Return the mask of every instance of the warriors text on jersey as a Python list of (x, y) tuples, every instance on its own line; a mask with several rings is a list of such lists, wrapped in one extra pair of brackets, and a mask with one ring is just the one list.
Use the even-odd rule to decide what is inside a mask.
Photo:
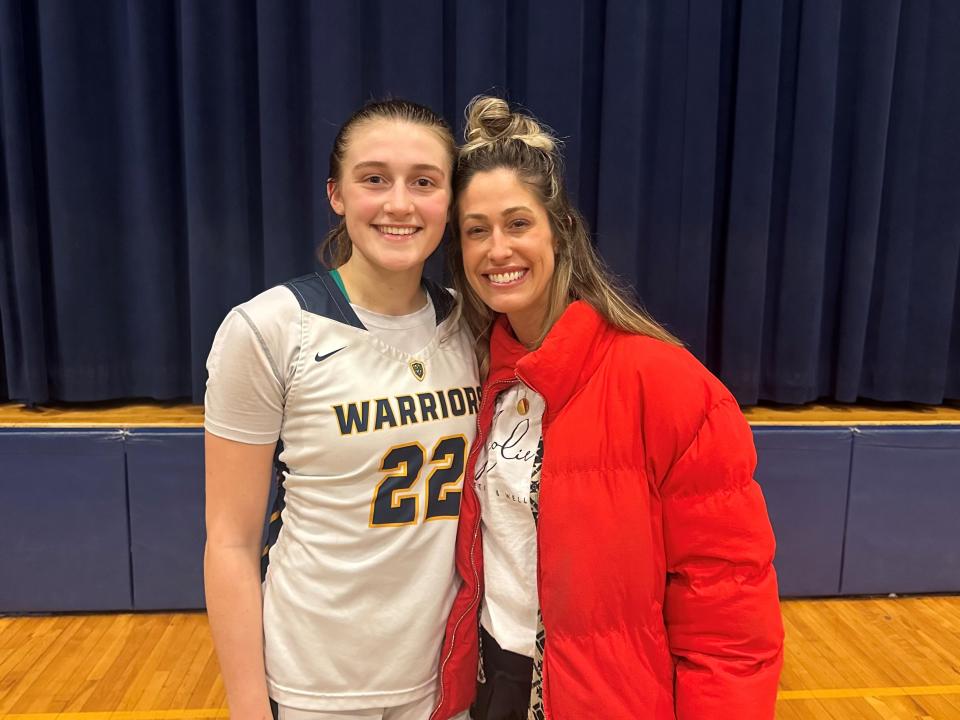
[(434, 691), (440, 645), (455, 586), (453, 551), (467, 449), (473, 438), (478, 401), (477, 370), (469, 337), (448, 318), (453, 300), (444, 289), (426, 282), (436, 313), (437, 325), (432, 341), (412, 356), (368, 333), (328, 274), (313, 274), (268, 290), (231, 311), (218, 332), (209, 357), (205, 426), (209, 432), (235, 441), (260, 444), (281, 441), (285, 503), (280, 534), (270, 551), (263, 600), (266, 669), (270, 695), (282, 705), (319, 710), (385, 707), (410, 702)]

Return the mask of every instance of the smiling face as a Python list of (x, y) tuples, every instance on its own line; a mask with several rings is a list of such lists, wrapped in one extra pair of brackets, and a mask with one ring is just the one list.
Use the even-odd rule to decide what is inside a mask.
[(545, 319), (555, 264), (555, 247), (554, 236), (546, 210), (533, 192), (509, 169), (499, 168), (488, 172), (477, 172), (463, 191), (458, 204), (458, 220), (464, 269), (467, 280), (478, 297), (493, 311), (506, 314), (517, 337), (526, 345), (531, 345), (541, 333)]
[(351, 132), (341, 166), (340, 177), (328, 182), (328, 196), (333, 210), (344, 218), (353, 249), (351, 261), (387, 273), (420, 272), (425, 261), (438, 245), (443, 235), (451, 196), (451, 160), (448, 150), (436, 132), (427, 127), (404, 121), (378, 119), (363, 123)]

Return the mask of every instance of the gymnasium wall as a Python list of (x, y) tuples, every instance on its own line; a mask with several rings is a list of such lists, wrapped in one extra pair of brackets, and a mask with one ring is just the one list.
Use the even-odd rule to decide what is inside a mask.
[[(203, 537), (203, 461), (201, 429), (75, 429), (0, 429), (0, 464), (8, 481), (0, 485), (0, 614), (66, 611), (183, 609), (203, 607), (202, 570)], [(960, 424), (923, 426), (802, 427), (753, 425), (758, 454), (756, 477), (764, 491), (778, 543), (776, 565), (783, 597), (902, 593), (960, 592), (960, 528), (955, 511), (960, 505)]]

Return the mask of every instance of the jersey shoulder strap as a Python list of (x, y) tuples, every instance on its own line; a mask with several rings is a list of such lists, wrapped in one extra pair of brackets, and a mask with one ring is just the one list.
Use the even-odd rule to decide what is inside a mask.
[(283, 283), (283, 286), (290, 290), (296, 298), (302, 310), (341, 323), (364, 330), (365, 328), (328, 271), (308, 274)]
[(424, 276), (422, 280), (424, 288), (429, 294), (434, 305), (436, 317), (436, 324), (439, 325), (451, 314), (455, 306), (456, 300), (451, 292), (437, 283)]

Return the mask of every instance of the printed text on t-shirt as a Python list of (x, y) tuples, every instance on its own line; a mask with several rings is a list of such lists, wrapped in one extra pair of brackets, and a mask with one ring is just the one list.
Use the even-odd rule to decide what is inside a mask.
[[(487, 446), (487, 457), (484, 463), (475, 470), (475, 489), (479, 492), (485, 489), (485, 476), (495, 468), (499, 461), (528, 463), (536, 456), (536, 449), (523, 449), (523, 441), (530, 429), (530, 421), (527, 417), (517, 423), (503, 439), (492, 439)], [(501, 493), (500, 489), (495, 489), (496, 496), (505, 498), (514, 502), (527, 503), (529, 499), (508, 493)], [(498, 411), (494, 417), (492, 426), (496, 428), (498, 419), (503, 411)]]

